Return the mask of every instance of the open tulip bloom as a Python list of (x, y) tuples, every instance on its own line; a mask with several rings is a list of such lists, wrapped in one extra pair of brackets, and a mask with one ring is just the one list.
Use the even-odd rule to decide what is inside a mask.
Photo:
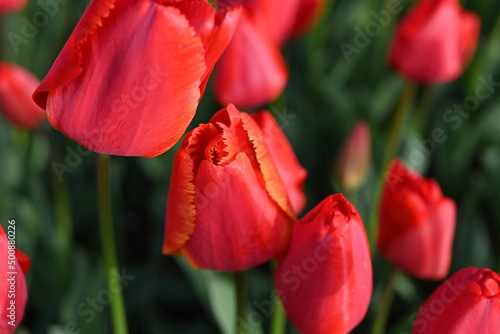
[(262, 131), (250, 115), (238, 111), (232, 104), (214, 115), (208, 124), (201, 125), (186, 135), (174, 161), (167, 204), (165, 236), (163, 254), (183, 254), (193, 267), (226, 271), (241, 271), (263, 263), (284, 252), (288, 245), (291, 225), (296, 219), (288, 199), (287, 192), (267, 146)]
[(88, 149), (103, 154), (152, 157), (161, 154), (173, 146), (183, 134), (192, 119), (213, 67), (232, 36), (240, 11), (240, 7), (229, 7), (218, 12), (205, 0), (93, 0), (85, 12), (51, 69), (34, 94), (34, 98), (38, 105), (46, 110), (49, 122), (68, 137)]

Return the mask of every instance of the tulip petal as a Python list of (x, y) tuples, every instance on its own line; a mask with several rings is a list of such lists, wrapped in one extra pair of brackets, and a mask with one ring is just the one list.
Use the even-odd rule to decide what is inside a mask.
[(175, 156), (172, 171), (166, 211), (166, 221), (165, 238), (163, 248), (163, 254), (175, 255), (180, 253), (179, 249), (184, 245), (193, 233), (195, 228), (196, 213), (195, 204), (195, 193), (194, 176), (197, 170), (197, 166), (203, 161), (205, 149), (205, 143), (211, 138), (219, 133), (211, 123), (205, 125), (201, 125), (186, 136), (181, 147)]
[(305, 206), (306, 200), (304, 189), (305, 180), (307, 176), (307, 172), (300, 164), (288, 140), (278, 124), (269, 111), (262, 111), (251, 115), (261, 129), (266, 143), (275, 164), (278, 172), (284, 184), (291, 204), (296, 215), (301, 212)]
[[(19, 325), (25, 313), (25, 307), (28, 297), (28, 290), (24, 273), (23, 265), (19, 263), (17, 256), (13, 261), (16, 263), (12, 264), (7, 261), (9, 254), (8, 247), (9, 245), (6, 234), (2, 226), (0, 226), (0, 258), (4, 260), (0, 264), (0, 316), (2, 320), (0, 323), (0, 333), (5, 334), (13, 334)], [(11, 302), (15, 302), (15, 325), (13, 326), (6, 321), (11, 303)], [(13, 297), (9, 292), (12, 283), (15, 284), (15, 293)], [(26, 259), (21, 260), (26, 264)]]
[(461, 270), (449, 278), (436, 289), (419, 310), (413, 325), (412, 334), (434, 334), (449, 333), (458, 334), (481, 333), (496, 333), (500, 327), (500, 318), (496, 315), (500, 314), (500, 275), (488, 269), (481, 269), (473, 267), (469, 267)]
[(372, 291), (372, 270), (370, 252), (366, 234), (359, 215), (351, 204), (341, 195), (337, 194), (328, 197), (298, 222), (294, 226), (289, 250), (277, 269), (274, 279), (275, 284), (280, 293), (286, 311), (291, 322), (303, 333), (321, 334), (326, 333), (346, 333), (353, 329), (363, 318), (367, 311)]
[(295, 215), (291, 207), (285, 187), (283, 187), (283, 182), (274, 163), (273, 158), (268, 148), (262, 132), (257, 123), (252, 118), (249, 114), (242, 113), (241, 116), (243, 126), (248, 134), (248, 138), (253, 146), (256, 159), (258, 163), (265, 182), (265, 186), (271, 197), (291, 219), (295, 219)]
[(418, 174), (406, 168), (398, 159), (391, 163), (386, 181), (383, 190), (379, 213), (379, 229), (377, 239), (377, 249), (391, 262), (413, 276), (423, 279), (439, 280), (445, 277), (448, 273), (451, 261), (453, 237), (455, 232), (456, 210), (455, 203), (451, 199), (444, 197), (438, 183), (431, 179), (424, 179)]
[(122, 0), (115, 3), (93, 1), (45, 80), (35, 93), (34, 98), (42, 107), (46, 106), (50, 123), (70, 138), (95, 152), (115, 155), (152, 157), (165, 152), (179, 139), (194, 115), (200, 95), (200, 79), (206, 71), (203, 46), (186, 17), (175, 7), (161, 5), (153, 1), (142, 0), (131, 2)]
[(295, 26), (302, 0), (287, 0), (286, 2), (269, 0), (251, 0), (246, 5), (258, 25), (263, 27), (272, 40), (277, 45), (282, 45), (291, 37), (293, 28)]
[(288, 77), (288, 70), (278, 47), (271, 39), (265, 30), (255, 22), (245, 10), (242, 14), (233, 37), (227, 48), (219, 61), (215, 76), (214, 88), (216, 97), (222, 105), (233, 104), (241, 108), (250, 108), (262, 105), (277, 98), (284, 90)]
[(28, 272), (31, 267), (31, 259), (26, 255), (18, 249), (16, 247), (16, 257), (18, 262), (21, 267), (24, 274), (27, 274)]
[(27, 0), (1, 0), (0, 3), (0, 14), (4, 14), (6, 13), (18, 11), (22, 9), (26, 6), (27, 2)]
[(241, 11), (241, 6), (231, 7), (221, 10), (217, 14), (207, 0), (198, 0), (194, 1), (181, 1), (177, 7), (185, 16), (190, 18), (190, 24), (195, 30), (197, 35), (201, 40), (205, 48), (205, 55), (206, 71), (202, 79), (201, 90), (203, 92), (214, 67), (216, 63), (224, 51), (231, 39), (236, 28)]
[(422, 0), (402, 20), (397, 29), (391, 49), (389, 60), (390, 65), (402, 74), (412, 80), (426, 84), (435, 84), (449, 82), (460, 76), (475, 50), (479, 34), (480, 20), (476, 15), (462, 9), (458, 0)]
[(238, 153), (232, 163), (224, 166), (215, 165), (206, 160), (202, 161), (195, 179), (195, 187), (196, 227), (194, 232), (183, 248), (183, 253), (186, 258), (193, 266), (228, 271), (238, 271), (261, 264), (286, 248), (289, 234), (288, 219), (269, 198), (264, 189), (260, 186), (253, 168), (247, 156), (243, 153)]
[(296, 21), (293, 28), (292, 32), (293, 36), (297, 36), (303, 33), (312, 27), (323, 13), (325, 9), (326, 5), (325, 0), (302, 0), (297, 11), (296, 17)]
[(33, 130), (38, 126), (45, 116), (45, 112), (36, 105), (32, 100), (31, 95), (33, 91), (39, 84), (38, 79), (28, 71), (17, 65), (1, 62), (0, 65), (0, 108), (8, 120), (15, 125), (27, 129)]

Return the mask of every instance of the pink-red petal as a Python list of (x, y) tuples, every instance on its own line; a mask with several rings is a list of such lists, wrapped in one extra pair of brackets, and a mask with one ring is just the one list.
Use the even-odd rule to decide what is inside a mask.
[(99, 153), (127, 156), (156, 156), (168, 150), (181, 136), (194, 115), (200, 96), (200, 79), (206, 71), (203, 46), (186, 17), (176, 8), (144, 0), (131, 2), (120, 0), (113, 4), (93, 1), (51, 70), (34, 95), (35, 99), (42, 107), (46, 106), (49, 120), (54, 127), (86, 148)]
[(31, 95), (35, 88), (39, 85), (39, 81), (32, 73), (17, 65), (2, 62), (0, 65), (0, 109), (8, 120), (13, 124), (20, 127), (32, 130), (36, 128), (45, 117), (45, 112), (33, 102)]
[(215, 75), (215, 96), (222, 105), (233, 104), (240, 108), (251, 108), (260, 106), (277, 98), (284, 90), (288, 77), (288, 70), (279, 49), (278, 45), (273, 42), (265, 30), (255, 22), (245, 10), (241, 16), (233, 38), (219, 61)]
[(261, 129), (266, 143), (275, 164), (278, 172), (285, 186), (290, 202), (295, 213), (298, 214), (303, 210), (306, 202), (306, 198), (304, 190), (304, 184), (307, 176), (307, 172), (300, 164), (288, 140), (278, 124), (271, 114), (267, 111), (262, 111), (251, 115)]
[(195, 231), (183, 249), (184, 256), (195, 266), (217, 270), (230, 271), (238, 271), (261, 264), (278, 253), (283, 252), (287, 245), (289, 236), (289, 218), (277, 207), (258, 183), (257, 178), (249, 160), (244, 153), (239, 153), (231, 164), (223, 166), (217, 166), (205, 160), (201, 164), (195, 180), (195, 205), (197, 214)]

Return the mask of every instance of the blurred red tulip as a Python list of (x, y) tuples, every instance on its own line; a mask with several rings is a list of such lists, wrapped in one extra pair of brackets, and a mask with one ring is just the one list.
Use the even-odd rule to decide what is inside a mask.
[(17, 65), (3, 62), (0, 65), (0, 108), (7, 119), (13, 124), (22, 128), (33, 130), (38, 126), (45, 116), (45, 112), (34, 103), (31, 97), (32, 93), (39, 84), (39, 80), (35, 76), (25, 69)]
[(0, 0), (0, 14), (14, 12), (22, 10), (27, 4), (28, 0)]
[(166, 226), (163, 253), (172, 255), (182, 253), (193, 267), (226, 271), (238, 271), (247, 269), (265, 262), (283, 252), (288, 245), (291, 225), (295, 219), (285, 189), (259, 127), (249, 115), (238, 111), (232, 104), (212, 117), (210, 123), (201, 125), (186, 135), (174, 161), (166, 210)]
[(233, 37), (218, 64), (215, 75), (215, 96), (222, 105), (231, 103), (243, 108), (254, 108), (267, 103), (277, 98), (283, 91), (288, 79), (288, 71), (279, 47), (294, 35), (307, 29), (319, 15), (323, 6), (323, 0), (289, 0), (285, 1), (267, 0), (253, 0), (251, 1), (243, 1), (243, 12)]
[(460, 76), (475, 51), (478, 41), (481, 23), (480, 18), (472, 12), (463, 10), (458, 0), (421, 0), (400, 23), (396, 31), (389, 57), (390, 65), (402, 75), (411, 80), (425, 84), (445, 83), (454, 80)]
[(340, 182), (345, 190), (351, 191), (356, 189), (363, 184), (368, 173), (371, 162), (371, 147), (370, 128), (366, 122), (358, 122), (355, 126), (349, 136), (343, 144), (336, 159), (335, 172), (337, 178)]
[(366, 314), (372, 293), (372, 268), (369, 245), (363, 223), (355, 207), (340, 194), (329, 196), (297, 223), (294, 225), (289, 250), (276, 270), (274, 281), (278, 294), (282, 301), (291, 323), (302, 333), (315, 334), (324, 334), (347, 333), (359, 324)]
[(420, 309), (414, 321), (412, 334), (440, 334), (444, 333), (459, 334), (484, 333), (498, 333), (500, 326), (500, 275), (488, 269), (481, 269), (473, 267), (469, 267), (461, 270), (452, 276), (437, 288), (427, 300)]
[(273, 116), (267, 111), (262, 111), (252, 114), (252, 116), (262, 130), (265, 141), (270, 152), (279, 174), (285, 186), (292, 207), (297, 215), (303, 210), (306, 203), (306, 198), (304, 190), (304, 184), (307, 176), (307, 172), (300, 164), (288, 140)]
[(449, 198), (444, 197), (438, 184), (433, 179), (425, 179), (416, 173), (406, 168), (398, 159), (390, 165), (383, 191), (379, 213), (379, 230), (377, 242), (377, 246), (382, 255), (395, 265), (413, 276), (423, 279), (441, 280), (449, 273), (452, 254), (452, 247), (455, 230), (456, 216), (456, 209), (455, 202)]
[(115, 1), (93, 0), (90, 4), (53, 66), (33, 96), (37, 104), (47, 110), (49, 122), (68, 137), (90, 150), (105, 154), (152, 157), (161, 154), (173, 146), (182, 135), (192, 119), (213, 67), (232, 36), (240, 11), (240, 7), (219, 11), (219, 13), (205, 0), (156, 1), (152, 0), (119, 0)]
[(0, 224), (0, 319), (0, 333), (5, 334), (13, 334), (23, 318), (28, 295), (28, 291), (25, 276), (30, 267), (31, 263), (28, 257), (15, 248), (15, 242), (13, 238), (8, 238), (2, 226)]

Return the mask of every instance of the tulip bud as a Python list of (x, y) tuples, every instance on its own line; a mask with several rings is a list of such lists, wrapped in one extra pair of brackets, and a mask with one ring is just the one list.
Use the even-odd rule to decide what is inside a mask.
[(419, 310), (413, 325), (412, 334), (438, 334), (447, 333), (460, 334), (483, 333), (498, 333), (500, 326), (500, 275), (488, 269), (481, 269), (474, 267), (469, 267), (461, 270), (449, 278), (436, 289)]
[(364, 182), (368, 173), (371, 162), (371, 145), (370, 130), (368, 124), (365, 122), (358, 122), (355, 126), (352, 132), (343, 144), (337, 156), (335, 168), (335, 173), (343, 188), (348, 191), (354, 190), (361, 186)]
[(17, 65), (2, 62), (0, 65), (0, 108), (5, 116), (13, 125), (30, 130), (34, 130), (45, 117), (45, 112), (34, 103), (31, 96), (33, 92), (40, 82), (32, 73)]
[(361, 322), (367, 311), (372, 292), (372, 267), (369, 246), (364, 226), (360, 216), (353, 205), (339, 193), (328, 197), (312, 210), (293, 227), (292, 237), (288, 251), (278, 266), (273, 280), (290, 321), (301, 333), (316, 334), (348, 333)]
[(284, 252), (287, 248), (290, 236), (290, 225), (296, 220), (284, 186), (265, 141), (262, 131), (249, 114), (239, 112), (232, 104), (214, 115), (208, 124), (203, 124), (186, 135), (174, 161), (167, 204), (165, 237), (163, 254), (175, 254), (182, 253), (190, 264), (198, 268), (228, 271), (241, 271), (263, 263)]
[(47, 111), (48, 119), (52, 126), (84, 147), (97, 153), (114, 155), (154, 157), (170, 149), (182, 136), (193, 117), (213, 67), (228, 43), (236, 26), (241, 8), (228, 8), (217, 12), (207, 1), (184, 0), (168, 1), (140, 0), (131, 1), (117, 0), (91, 2), (50, 70), (34, 94), (35, 102)]
[(476, 49), (480, 30), (481, 22), (479, 17), (473, 13), (462, 9), (458, 0), (421, 0), (402, 20), (397, 28), (390, 52), (389, 59), (389, 64), (402, 75), (411, 80), (425, 84), (445, 83), (454, 80), (460, 76)]
[(452, 247), (456, 221), (456, 209), (455, 202), (449, 198), (444, 197), (438, 184), (433, 179), (425, 179), (416, 173), (406, 168), (398, 159), (390, 164), (383, 190), (379, 213), (379, 227), (377, 245), (379, 252), (396, 266), (416, 277), (423, 279), (441, 280), (446, 276), (450, 268), (452, 253)]
[(0, 333), (5, 334), (13, 334), (19, 325), (24, 315), (26, 302), (28, 297), (28, 290), (26, 282), (25, 275), (29, 269), (31, 263), (28, 257), (16, 249), (15, 245), (8, 238), (3, 228), (0, 224), (0, 260), (0, 288)]
[(267, 111), (262, 111), (254, 114), (252, 116), (261, 129), (266, 143), (281, 178), (287, 191), (290, 202), (295, 213), (298, 214), (303, 210), (306, 202), (306, 198), (304, 190), (304, 184), (307, 176), (307, 172), (300, 164), (291, 146), (282, 130), (271, 114)]
[[(275, 99), (282, 94), (288, 80), (289, 73), (285, 61), (281, 55), (280, 46), (287, 42), (291, 37), (303, 32), (312, 25), (323, 9), (324, 0), (254, 0), (250, 1), (242, 1), (243, 11), (232, 39), (217, 65), (214, 83), (214, 94), (220, 104), (225, 105), (232, 103), (241, 108), (255, 108), (263, 105)], [(231, 0), (227, 0), (231, 4)]]

